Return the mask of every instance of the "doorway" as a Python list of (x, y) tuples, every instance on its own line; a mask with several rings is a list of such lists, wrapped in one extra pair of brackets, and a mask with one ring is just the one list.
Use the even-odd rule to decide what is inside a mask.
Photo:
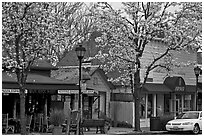
[(180, 99), (170, 99), (170, 112), (174, 114), (174, 116), (177, 116), (179, 114), (180, 110)]

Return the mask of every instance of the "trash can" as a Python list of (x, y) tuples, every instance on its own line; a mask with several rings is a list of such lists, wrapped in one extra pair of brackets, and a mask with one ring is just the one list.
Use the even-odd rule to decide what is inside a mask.
[(150, 120), (150, 131), (160, 131), (161, 129), (160, 117), (151, 117)]

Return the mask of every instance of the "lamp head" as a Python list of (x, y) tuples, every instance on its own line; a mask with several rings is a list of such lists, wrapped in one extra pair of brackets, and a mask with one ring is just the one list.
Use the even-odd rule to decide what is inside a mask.
[(197, 65), (194, 69), (194, 72), (196, 76), (200, 76), (199, 75), (201, 71), (201, 70)]
[(78, 47), (76, 47), (75, 51), (77, 55), (78, 59), (83, 59), (84, 55), (85, 55), (86, 49), (83, 47), (82, 47), (81, 43)]

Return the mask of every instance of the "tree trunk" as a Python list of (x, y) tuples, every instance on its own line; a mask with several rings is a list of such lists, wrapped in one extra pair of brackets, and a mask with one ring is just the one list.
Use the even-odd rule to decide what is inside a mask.
[(20, 122), (21, 130), (21, 134), (24, 135), (26, 134), (26, 123), (25, 108), (25, 89), (22, 87), (20, 87)]
[(134, 92), (133, 97), (134, 95), (134, 102), (135, 118), (135, 122), (134, 120), (135, 124), (134, 129), (136, 131), (141, 131), (140, 126), (140, 116), (139, 109), (140, 111), (139, 107), (140, 109), (140, 88), (141, 90), (140, 85), (140, 72), (138, 68), (136, 68), (136, 72), (134, 74)]

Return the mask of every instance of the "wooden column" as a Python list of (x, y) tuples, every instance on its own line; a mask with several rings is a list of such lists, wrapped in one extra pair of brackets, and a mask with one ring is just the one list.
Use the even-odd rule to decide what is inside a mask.
[(47, 114), (48, 116), (47, 109), (47, 96), (45, 94), (45, 98), (44, 111), (44, 121), (48, 122), (47, 121)]
[(148, 115), (148, 94), (145, 94), (145, 119), (147, 119)]
[(14, 103), (13, 114), (13, 118), (16, 119), (16, 108), (17, 102), (17, 98), (15, 96)]
[(155, 94), (153, 94), (153, 116), (156, 117), (156, 112), (157, 106), (156, 101), (157, 103), (157, 95)]

